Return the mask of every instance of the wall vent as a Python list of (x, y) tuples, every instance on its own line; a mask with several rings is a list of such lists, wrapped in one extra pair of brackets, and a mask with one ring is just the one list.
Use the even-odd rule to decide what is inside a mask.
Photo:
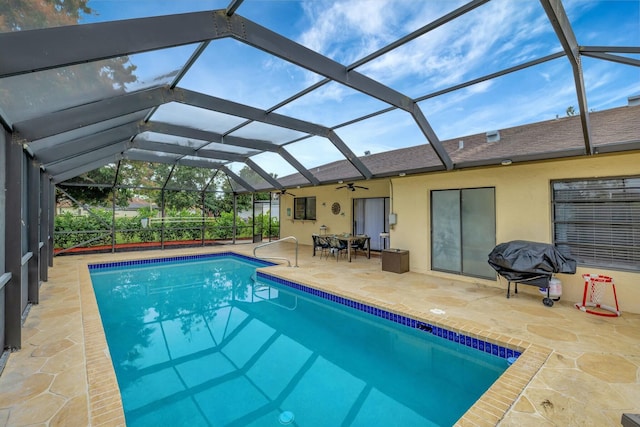
[(486, 133), (487, 142), (496, 142), (500, 141), (500, 132), (497, 130), (493, 131), (490, 131)]

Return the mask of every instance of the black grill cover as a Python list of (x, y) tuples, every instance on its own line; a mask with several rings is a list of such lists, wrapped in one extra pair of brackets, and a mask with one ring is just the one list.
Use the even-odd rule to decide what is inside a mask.
[(568, 257), (559, 252), (556, 247), (550, 244), (520, 240), (516, 240), (497, 245), (488, 256), (488, 263), (502, 276), (510, 281), (527, 283), (547, 287), (553, 273), (563, 273), (576, 274), (576, 260)]

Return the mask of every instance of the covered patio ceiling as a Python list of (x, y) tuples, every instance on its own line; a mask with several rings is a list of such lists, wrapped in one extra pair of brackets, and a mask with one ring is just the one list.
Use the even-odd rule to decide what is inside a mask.
[[(343, 180), (364, 180), (405, 173), (402, 162), (388, 162), (373, 172), (362, 159), (368, 155), (424, 145), (428, 146), (422, 171), (449, 170), (465, 167), (464, 161), (454, 163), (447, 140), (550, 119), (559, 115), (579, 115), (583, 156), (595, 153), (590, 112), (621, 106), (640, 91), (640, 2), (587, 2), (564, 4), (559, 0), (532, 2), (475, 0), (468, 2), (312, 2), (263, 2), (235, 0), (221, 6), (214, 0), (168, 15), (148, 0), (145, 12), (132, 19), (125, 4), (101, 10), (102, 1), (87, 2), (98, 15), (88, 15), (76, 25), (4, 28), (0, 36), (0, 119), (15, 143), (21, 143), (57, 184), (102, 167), (124, 161), (159, 163), (208, 169), (229, 176), (234, 192), (281, 191), (289, 187), (328, 184)], [(316, 173), (320, 166), (346, 160), (350, 166), (339, 168), (340, 174)], [(247, 166), (253, 172), (251, 180), (239, 172)], [(221, 8), (200, 11), (204, 4)], [(298, 8), (295, 16), (286, 7)], [(396, 9), (378, 10), (392, 4)]]

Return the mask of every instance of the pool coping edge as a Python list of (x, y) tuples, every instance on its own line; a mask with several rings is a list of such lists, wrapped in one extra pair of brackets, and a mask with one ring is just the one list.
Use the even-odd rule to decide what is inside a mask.
[(496, 426), (508, 411), (515, 403), (526, 387), (551, 355), (552, 350), (546, 347), (530, 343), (526, 341), (494, 333), (488, 333), (467, 323), (452, 319), (448, 319), (446, 315), (427, 313), (411, 309), (402, 304), (393, 304), (378, 300), (366, 299), (362, 295), (340, 289), (323, 287), (320, 283), (302, 280), (298, 277), (291, 279), (282, 274), (282, 270), (273, 273), (273, 267), (264, 267), (257, 270), (271, 276), (317, 289), (360, 303), (374, 306), (387, 311), (403, 315), (422, 322), (437, 326), (456, 333), (481, 339), (488, 342), (518, 350), (521, 354), (478, 400), (477, 400), (453, 426), (474, 426), (483, 427)]
[[(473, 337), (521, 352), (518, 358), (465, 413), (454, 426), (496, 426), (516, 402), (518, 398), (552, 353), (551, 349), (521, 340), (494, 333), (488, 333), (469, 324), (452, 319), (448, 319), (446, 315), (427, 313), (408, 308), (402, 304), (393, 304), (378, 300), (368, 299), (359, 294), (333, 288), (329, 289), (318, 283), (310, 283), (298, 278), (292, 279), (272, 270), (280, 265), (257, 267), (257, 271), (268, 271), (268, 275), (330, 293), (353, 301), (372, 306), (467, 336)], [(87, 379), (89, 392), (89, 417), (91, 426), (122, 426), (126, 425), (120, 392), (108, 347), (90, 276), (90, 263), (80, 263), (80, 290), (85, 346)], [(129, 265), (143, 264), (161, 258), (151, 257), (132, 260), (114, 262)], [(177, 257), (161, 257), (162, 260), (209, 258), (209, 256), (188, 255)], [(237, 256), (248, 259), (253, 258), (231, 251), (217, 254)]]

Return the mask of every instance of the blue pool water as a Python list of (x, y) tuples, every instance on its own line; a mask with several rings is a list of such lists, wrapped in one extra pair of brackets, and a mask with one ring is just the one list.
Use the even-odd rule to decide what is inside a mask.
[(443, 426), (452, 425), (507, 368), (506, 348), (491, 348), (488, 343), (466, 343), (462, 334), (453, 340), (450, 332), (403, 317), (284, 281), (255, 275), (255, 269), (265, 264), (230, 254), (226, 256), (196, 257), (189, 259), (110, 266), (105, 264), (90, 266), (92, 281), (121, 393), (128, 426)]

